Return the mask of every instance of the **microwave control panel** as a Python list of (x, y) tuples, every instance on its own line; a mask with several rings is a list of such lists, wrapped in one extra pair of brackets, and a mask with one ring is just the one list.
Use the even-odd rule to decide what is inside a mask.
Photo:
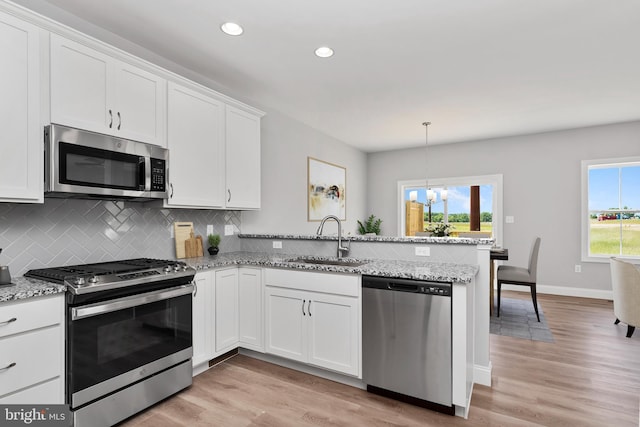
[(151, 191), (158, 191), (162, 192), (166, 191), (166, 161), (163, 159), (159, 159), (151, 158)]

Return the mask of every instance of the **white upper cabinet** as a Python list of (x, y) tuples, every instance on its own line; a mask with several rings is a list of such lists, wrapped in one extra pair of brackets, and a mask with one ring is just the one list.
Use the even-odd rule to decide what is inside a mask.
[(248, 112), (225, 103), (224, 97), (217, 97), (215, 92), (194, 85), (189, 86), (168, 82), (168, 121), (167, 144), (170, 151), (170, 197), (165, 203), (166, 207), (218, 209), (260, 209), (260, 114)]
[(51, 34), (51, 78), (51, 122), (158, 145), (166, 146), (165, 126), (166, 122), (166, 80), (160, 77), (81, 44), (64, 38), (55, 34)]
[(227, 105), (226, 110), (226, 175), (227, 197), (226, 207), (233, 209), (259, 209), (261, 201), (261, 185), (260, 166), (261, 162), (260, 139), (260, 117), (235, 107)]
[(35, 26), (0, 12), (0, 56), (1, 60), (0, 73), (0, 125), (3, 133), (0, 139), (0, 202), (43, 202), (43, 185), (42, 126), (40, 112), (40, 30)]
[(168, 87), (168, 147), (170, 151), (169, 190), (170, 196), (164, 205), (168, 207), (201, 208), (224, 208), (224, 103), (199, 91), (169, 82)]

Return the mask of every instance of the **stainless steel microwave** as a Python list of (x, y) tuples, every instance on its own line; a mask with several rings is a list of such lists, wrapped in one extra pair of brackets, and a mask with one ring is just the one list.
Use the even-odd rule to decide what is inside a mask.
[(168, 198), (168, 185), (169, 151), (161, 147), (141, 142), (133, 141), (73, 128), (53, 124), (45, 127), (45, 196), (58, 197), (123, 198), (137, 200), (159, 199)]

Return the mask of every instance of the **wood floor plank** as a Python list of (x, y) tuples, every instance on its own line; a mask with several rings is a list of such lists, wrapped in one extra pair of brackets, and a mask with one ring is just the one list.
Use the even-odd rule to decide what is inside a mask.
[[(640, 333), (626, 339), (626, 325), (615, 325), (611, 302), (607, 301), (538, 294), (538, 299), (554, 337), (553, 343), (491, 335), (492, 387), (475, 386), (468, 420), (444, 415), (368, 393), (362, 390), (240, 355), (217, 366), (194, 378), (194, 384), (188, 389), (158, 404), (124, 423), (126, 427), (166, 426), (311, 427), (371, 426), (376, 427), (417, 426), (491, 426), (520, 427), (551, 426), (595, 426), (638, 427), (640, 420)], [(527, 293), (504, 292), (504, 297), (530, 299)]]

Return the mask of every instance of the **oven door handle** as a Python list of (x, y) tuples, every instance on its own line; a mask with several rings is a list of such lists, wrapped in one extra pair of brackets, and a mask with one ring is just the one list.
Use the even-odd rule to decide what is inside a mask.
[(120, 310), (185, 295), (192, 293), (194, 289), (193, 285), (189, 284), (131, 296), (121, 298), (105, 302), (97, 303), (71, 309), (71, 315), (72, 321), (80, 320), (85, 318)]

